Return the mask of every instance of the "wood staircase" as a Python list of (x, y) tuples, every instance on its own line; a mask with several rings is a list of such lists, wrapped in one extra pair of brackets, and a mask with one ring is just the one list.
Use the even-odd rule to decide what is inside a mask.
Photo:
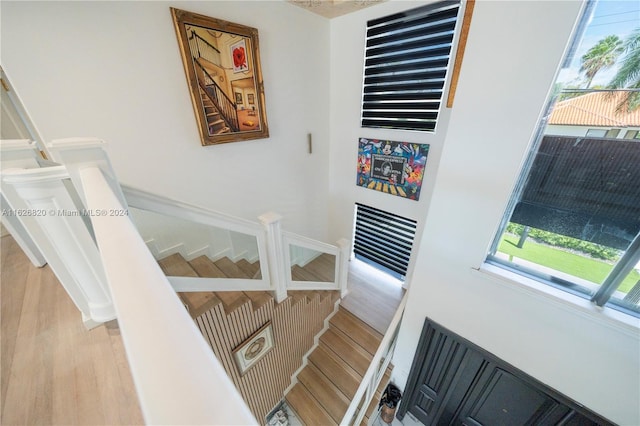
[[(235, 262), (225, 256), (215, 262), (203, 255), (188, 261), (180, 254), (176, 253), (158, 261), (161, 268), (167, 276), (199, 277), (214, 278), (260, 278), (260, 267), (259, 262), (251, 263), (243, 259)], [(188, 292), (178, 293), (193, 318), (197, 317), (219, 303), (223, 305), (226, 313), (230, 313), (250, 300), (254, 311), (273, 300), (271, 295), (264, 291), (222, 291), (220, 292)]]
[(210, 99), (203, 89), (199, 87), (200, 94), (205, 111), (206, 120), (210, 135), (217, 135), (229, 133), (232, 131), (227, 125), (223, 119), (221, 114), (218, 109)]
[[(288, 405), (305, 425), (336, 425), (340, 423), (362, 380), (382, 339), (382, 335), (345, 309), (340, 307), (338, 311), (330, 320), (330, 327), (320, 338), (320, 343), (308, 358), (308, 363), (297, 377), (298, 381), (285, 397)], [(375, 411), (382, 392), (389, 380), (392, 366), (385, 371), (375, 396), (367, 408), (362, 424), (366, 425), (370, 417)]]
[[(319, 345), (308, 357), (308, 363), (297, 376), (297, 382), (285, 397), (288, 405), (305, 425), (336, 425), (340, 423), (362, 380), (382, 339), (382, 335), (344, 308), (340, 307), (329, 321), (329, 328), (319, 337)], [(214, 262), (204, 255), (188, 261), (178, 253), (157, 261), (167, 276), (227, 278), (250, 278), (259, 276), (260, 271), (259, 262), (252, 263), (242, 260), (236, 263), (225, 257)], [(227, 316), (249, 301), (254, 311), (269, 303), (274, 303), (272, 296), (266, 291), (222, 291), (218, 292), (188, 292), (178, 293), (194, 320), (220, 303)], [(326, 281), (334, 270), (326, 271), (328, 265), (333, 265), (321, 256), (303, 268), (292, 267), (293, 280)], [(339, 291), (288, 291), (290, 302), (292, 306), (304, 300), (308, 303), (316, 298), (332, 297), (335, 302), (339, 296)], [(366, 425), (370, 417), (375, 411), (382, 392), (389, 381), (392, 365), (386, 371), (374, 397), (367, 409), (362, 425)]]

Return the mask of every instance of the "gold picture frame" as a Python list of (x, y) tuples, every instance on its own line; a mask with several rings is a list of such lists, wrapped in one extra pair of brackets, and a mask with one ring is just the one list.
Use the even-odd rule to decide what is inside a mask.
[(243, 375), (269, 352), (274, 348), (274, 341), (271, 321), (269, 321), (236, 348), (233, 351), (233, 357), (241, 377)]
[[(171, 8), (176, 33), (202, 143), (203, 146), (265, 138), (269, 136), (266, 115), (264, 88), (260, 63), (259, 50), (258, 29), (178, 9)], [(247, 102), (251, 96), (255, 103)]]

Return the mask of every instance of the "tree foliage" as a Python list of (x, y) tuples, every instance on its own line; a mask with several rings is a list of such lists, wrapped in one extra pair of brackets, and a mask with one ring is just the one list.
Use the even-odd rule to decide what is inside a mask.
[(595, 76), (600, 70), (609, 68), (613, 66), (620, 55), (623, 51), (623, 42), (617, 35), (609, 35), (592, 47), (582, 56), (580, 72), (584, 72), (587, 80), (585, 88), (589, 88)]
[[(637, 27), (624, 42), (622, 49), (624, 54), (621, 65), (613, 78), (609, 84), (609, 88), (614, 89), (640, 89), (640, 27)], [(630, 112), (634, 110), (640, 106), (640, 92), (636, 91), (628, 91), (616, 107), (620, 111), (625, 109)]]

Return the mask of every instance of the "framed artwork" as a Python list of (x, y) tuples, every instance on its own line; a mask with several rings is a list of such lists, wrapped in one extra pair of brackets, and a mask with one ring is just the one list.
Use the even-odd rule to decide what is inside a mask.
[(233, 73), (245, 72), (249, 69), (247, 63), (246, 43), (244, 39), (243, 39), (230, 46), (230, 53), (233, 59)]
[[(266, 116), (265, 97), (260, 62), (258, 33), (257, 29), (177, 9), (171, 8), (176, 34), (202, 144), (209, 145), (264, 138), (269, 136)], [(253, 108), (249, 109), (243, 107), (244, 99), (253, 98)]]
[(357, 185), (371, 189), (414, 200), (419, 200), (420, 192), (429, 149), (429, 144), (421, 144), (383, 140), (360, 138), (359, 143), (357, 173)]
[(255, 99), (253, 94), (248, 94), (247, 97), (248, 104), (254, 105), (253, 104), (255, 103)]
[(249, 369), (268, 353), (274, 346), (274, 342), (271, 322), (269, 321), (255, 333), (233, 350), (233, 356), (240, 375), (244, 375), (248, 369)]

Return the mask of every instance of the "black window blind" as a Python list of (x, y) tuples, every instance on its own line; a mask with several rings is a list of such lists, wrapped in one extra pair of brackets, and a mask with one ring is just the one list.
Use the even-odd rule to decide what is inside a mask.
[(374, 208), (356, 203), (356, 219), (354, 243), (354, 253), (357, 258), (368, 263), (373, 263), (395, 276), (403, 279), (406, 274), (416, 229), (416, 221)]
[(459, 1), (443, 1), (367, 22), (363, 97), (361, 122), (363, 127), (388, 128), (429, 131), (434, 131), (442, 99), (445, 81), (455, 30), (459, 6)]

